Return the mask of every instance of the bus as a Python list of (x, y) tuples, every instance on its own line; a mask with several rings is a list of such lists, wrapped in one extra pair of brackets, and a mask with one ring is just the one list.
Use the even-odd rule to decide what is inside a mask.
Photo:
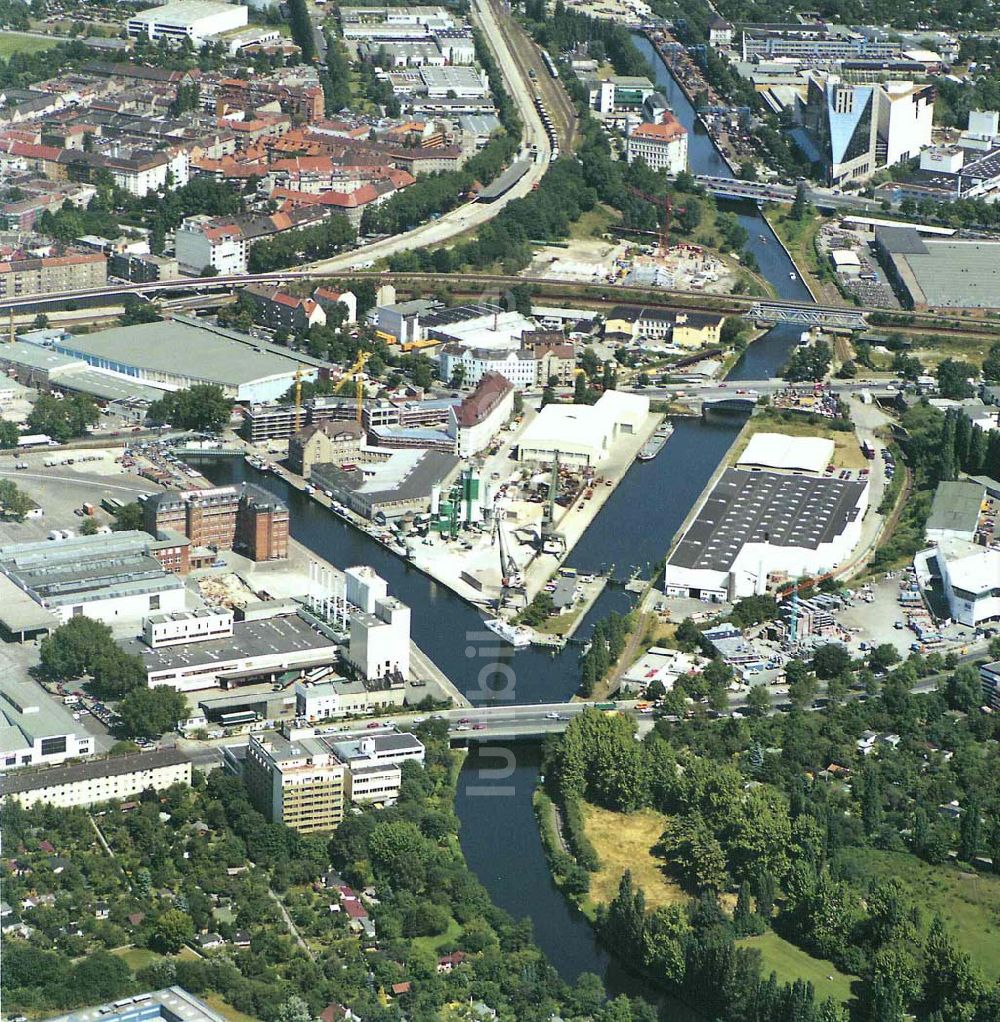
[(113, 497), (106, 497), (101, 500), (101, 507), (110, 514), (114, 515), (124, 507), (124, 503), (120, 499)]
[(221, 714), (219, 720), (223, 727), (231, 727), (238, 726), (255, 722), (258, 718), (257, 712), (247, 710), (245, 711), (232, 711)]

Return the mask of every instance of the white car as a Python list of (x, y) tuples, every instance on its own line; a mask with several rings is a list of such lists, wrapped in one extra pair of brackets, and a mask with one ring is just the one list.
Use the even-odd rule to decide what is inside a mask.
[(556, 712), (550, 712), (545, 715), (546, 719), (557, 720), (562, 719), (560, 715)]

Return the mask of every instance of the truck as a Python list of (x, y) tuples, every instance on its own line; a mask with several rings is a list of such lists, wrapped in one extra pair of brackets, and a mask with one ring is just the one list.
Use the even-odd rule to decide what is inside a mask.
[(24, 434), (18, 438), (17, 444), (18, 448), (28, 448), (46, 446), (58, 446), (57, 442), (49, 436), (45, 434)]
[(94, 503), (84, 501), (80, 508), (85, 516), (94, 516), (96, 509)]

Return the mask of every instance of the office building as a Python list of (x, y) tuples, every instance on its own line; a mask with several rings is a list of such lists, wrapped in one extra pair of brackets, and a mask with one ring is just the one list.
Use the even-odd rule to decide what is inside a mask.
[(232, 610), (222, 607), (204, 607), (193, 611), (184, 611), (171, 614), (157, 614), (148, 616), (143, 623), (143, 639), (147, 646), (154, 649), (166, 646), (172, 646), (201, 641), (231, 637), (234, 629), (234, 614)]
[(246, 27), (248, 23), (248, 8), (242, 5), (217, 2), (213, 0), (175, 0), (173, 2), (136, 13), (126, 23), (127, 34), (133, 38), (144, 38), (154, 42), (163, 39), (174, 45), (180, 45), (186, 38), (198, 49), (212, 37), (222, 33)]
[(675, 175), (687, 169), (688, 147), (687, 130), (673, 115), (665, 112), (658, 123), (644, 123), (637, 126), (629, 135), (627, 141), (627, 162), (632, 163), (640, 159), (653, 170)]
[(455, 439), (457, 452), (460, 458), (470, 458), (489, 447), (497, 433), (506, 425), (513, 413), (514, 385), (501, 374), (487, 374), (481, 378), (474, 392), (468, 396), (457, 406), (452, 406), (448, 434)]
[(44, 1022), (94, 1022), (97, 1018), (104, 1022), (225, 1022), (224, 1017), (208, 1007), (205, 1003), (178, 986), (124, 998), (112, 1004), (83, 1008), (67, 1014), (47, 1019)]
[(366, 434), (362, 426), (356, 423), (334, 419), (330, 419), (305, 426), (290, 438), (288, 450), (288, 464), (291, 471), (309, 479), (315, 463), (328, 463), (342, 465), (358, 461)]
[(923, 581), (927, 570), (920, 565), (931, 557), (935, 559), (951, 617), (959, 623), (974, 628), (989, 622), (1000, 622), (1000, 549), (988, 548), (961, 540), (952, 539), (943, 541), (934, 550), (922, 552), (915, 557), (919, 581)]
[(405, 685), (367, 684), (360, 680), (335, 676), (321, 681), (305, 680), (296, 683), (294, 689), (296, 719), (315, 722), (352, 716), (362, 716), (402, 707), (405, 702)]
[(1000, 712), (1000, 660), (985, 664), (981, 664), (979, 670), (983, 691), (984, 704), (989, 707), (995, 712)]
[[(213, 688), (237, 688), (245, 685), (273, 683), (279, 679), (289, 682), (314, 670), (333, 666), (338, 660), (338, 648), (333, 640), (318, 630), (301, 615), (274, 601), (277, 605), (272, 616), (228, 623), (219, 621), (210, 629), (186, 639), (151, 645), (145, 637), (123, 640), (120, 644), (125, 652), (140, 657), (144, 664), (148, 686), (165, 685), (182, 692)], [(149, 632), (151, 639), (163, 633)]]
[(126, 531), (99, 535), (23, 543), (0, 548), (0, 626), (7, 635), (22, 638), (48, 631), (81, 614), (111, 624), (142, 620), (149, 613), (183, 611), (187, 598), (182, 580), (165, 569), (152, 552), (160, 543), (142, 531)]
[(522, 461), (551, 462), (557, 452), (563, 465), (597, 466), (606, 460), (613, 445), (620, 437), (637, 435), (648, 417), (649, 401), (646, 397), (609, 390), (594, 405), (552, 404), (546, 406), (522, 433), (518, 446), (518, 458)]
[(854, 85), (837, 75), (817, 72), (808, 76), (808, 94), (803, 116), (803, 129), (793, 131), (793, 136), (810, 158), (821, 167), (828, 184), (837, 185), (866, 180), (878, 169), (915, 157), (931, 144), (934, 103), (934, 87), (902, 81)]
[(6, 664), (0, 683), (0, 773), (31, 766), (56, 765), (66, 760), (91, 756), (95, 753), (94, 737), (76, 722), (66, 708), (34, 681), (17, 679), (14, 665)]
[(767, 591), (770, 576), (817, 576), (835, 568), (849, 557), (861, 537), (862, 521), (868, 506), (868, 482), (770, 471), (749, 471), (741, 469), (726, 469), (667, 559), (663, 582), (665, 594), (721, 602)]
[(288, 508), (267, 491), (253, 484), (245, 483), (202, 490), (172, 491), (142, 497), (143, 527), (152, 535), (174, 532), (187, 537), (194, 547), (222, 550), (235, 549), (255, 561), (283, 559), (288, 556)]
[(131, 799), (147, 790), (164, 790), (174, 784), (191, 784), (192, 762), (176, 748), (165, 748), (132, 755), (53, 766), (41, 769), (19, 770), (14, 774), (0, 775), (0, 798), (12, 798), (25, 808), (47, 803), (57, 808), (86, 807), (114, 800)]
[(536, 385), (538, 377), (538, 365), (534, 353), (525, 349), (507, 350), (473, 347), (459, 343), (447, 343), (442, 346), (439, 355), (439, 376), (447, 384), (453, 380), (460, 380), (462, 385), (476, 387), (487, 375), (499, 375), (508, 380), (514, 389), (521, 390), (531, 389)]
[(394, 804), (398, 797), (401, 780), (401, 767), (404, 762), (411, 761), (423, 764), (425, 756), (424, 746), (414, 735), (392, 731), (377, 731), (371, 734), (364, 732), (342, 737), (333, 744), (336, 754), (348, 767), (348, 798), (355, 803)]
[(251, 734), (242, 765), (243, 776), (253, 804), (271, 822), (281, 823), (302, 833), (333, 831), (343, 819), (346, 798), (347, 776), (346, 767), (333, 752), (327, 742), (308, 731), (302, 732), (302, 737), (291, 738), (279, 730)]

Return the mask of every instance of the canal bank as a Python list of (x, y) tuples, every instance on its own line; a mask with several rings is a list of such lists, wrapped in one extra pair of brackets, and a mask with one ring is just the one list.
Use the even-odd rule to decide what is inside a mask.
[[(570, 699), (577, 689), (581, 670), (575, 645), (556, 651), (533, 648), (515, 651), (483, 628), (481, 616), (468, 604), (274, 475), (262, 475), (236, 459), (219, 459), (199, 466), (216, 484), (251, 478), (289, 502), (293, 536), (339, 568), (366, 562), (386, 578), (394, 594), (413, 607), (413, 639), (475, 705), (534, 703)], [(643, 992), (638, 981), (626, 973), (597, 942), (590, 922), (568, 904), (551, 880), (532, 807), (532, 795), (538, 780), (540, 753), (536, 745), (474, 749), (463, 764), (456, 803), (463, 853), (495, 903), (516, 917), (530, 917), (536, 941), (565, 980), (572, 982), (584, 971), (602, 976), (610, 994)], [(573, 550), (567, 562), (581, 571), (602, 571), (614, 564), (619, 575), (638, 567), (647, 577), (652, 565), (664, 557), (672, 539), (737, 437), (743, 422), (680, 417), (669, 443), (654, 461), (633, 463)], [(752, 236), (749, 247), (781, 297), (810, 300), (804, 285), (788, 277), (794, 268), (753, 206), (736, 212)], [(727, 377), (732, 380), (761, 379), (775, 375), (799, 337), (796, 328), (778, 327), (748, 347)], [(694, 112), (660, 61), (651, 60), (657, 80), (689, 132), (691, 171), (719, 175), (728, 173), (708, 137), (694, 125)], [(614, 611), (625, 614), (634, 604), (633, 594), (607, 586), (585, 617), (577, 634), (588, 638), (595, 623)], [(685, 1022), (692, 1016), (671, 1004), (670, 1017)], [(648, 59), (655, 56), (642, 38), (636, 44)]]

